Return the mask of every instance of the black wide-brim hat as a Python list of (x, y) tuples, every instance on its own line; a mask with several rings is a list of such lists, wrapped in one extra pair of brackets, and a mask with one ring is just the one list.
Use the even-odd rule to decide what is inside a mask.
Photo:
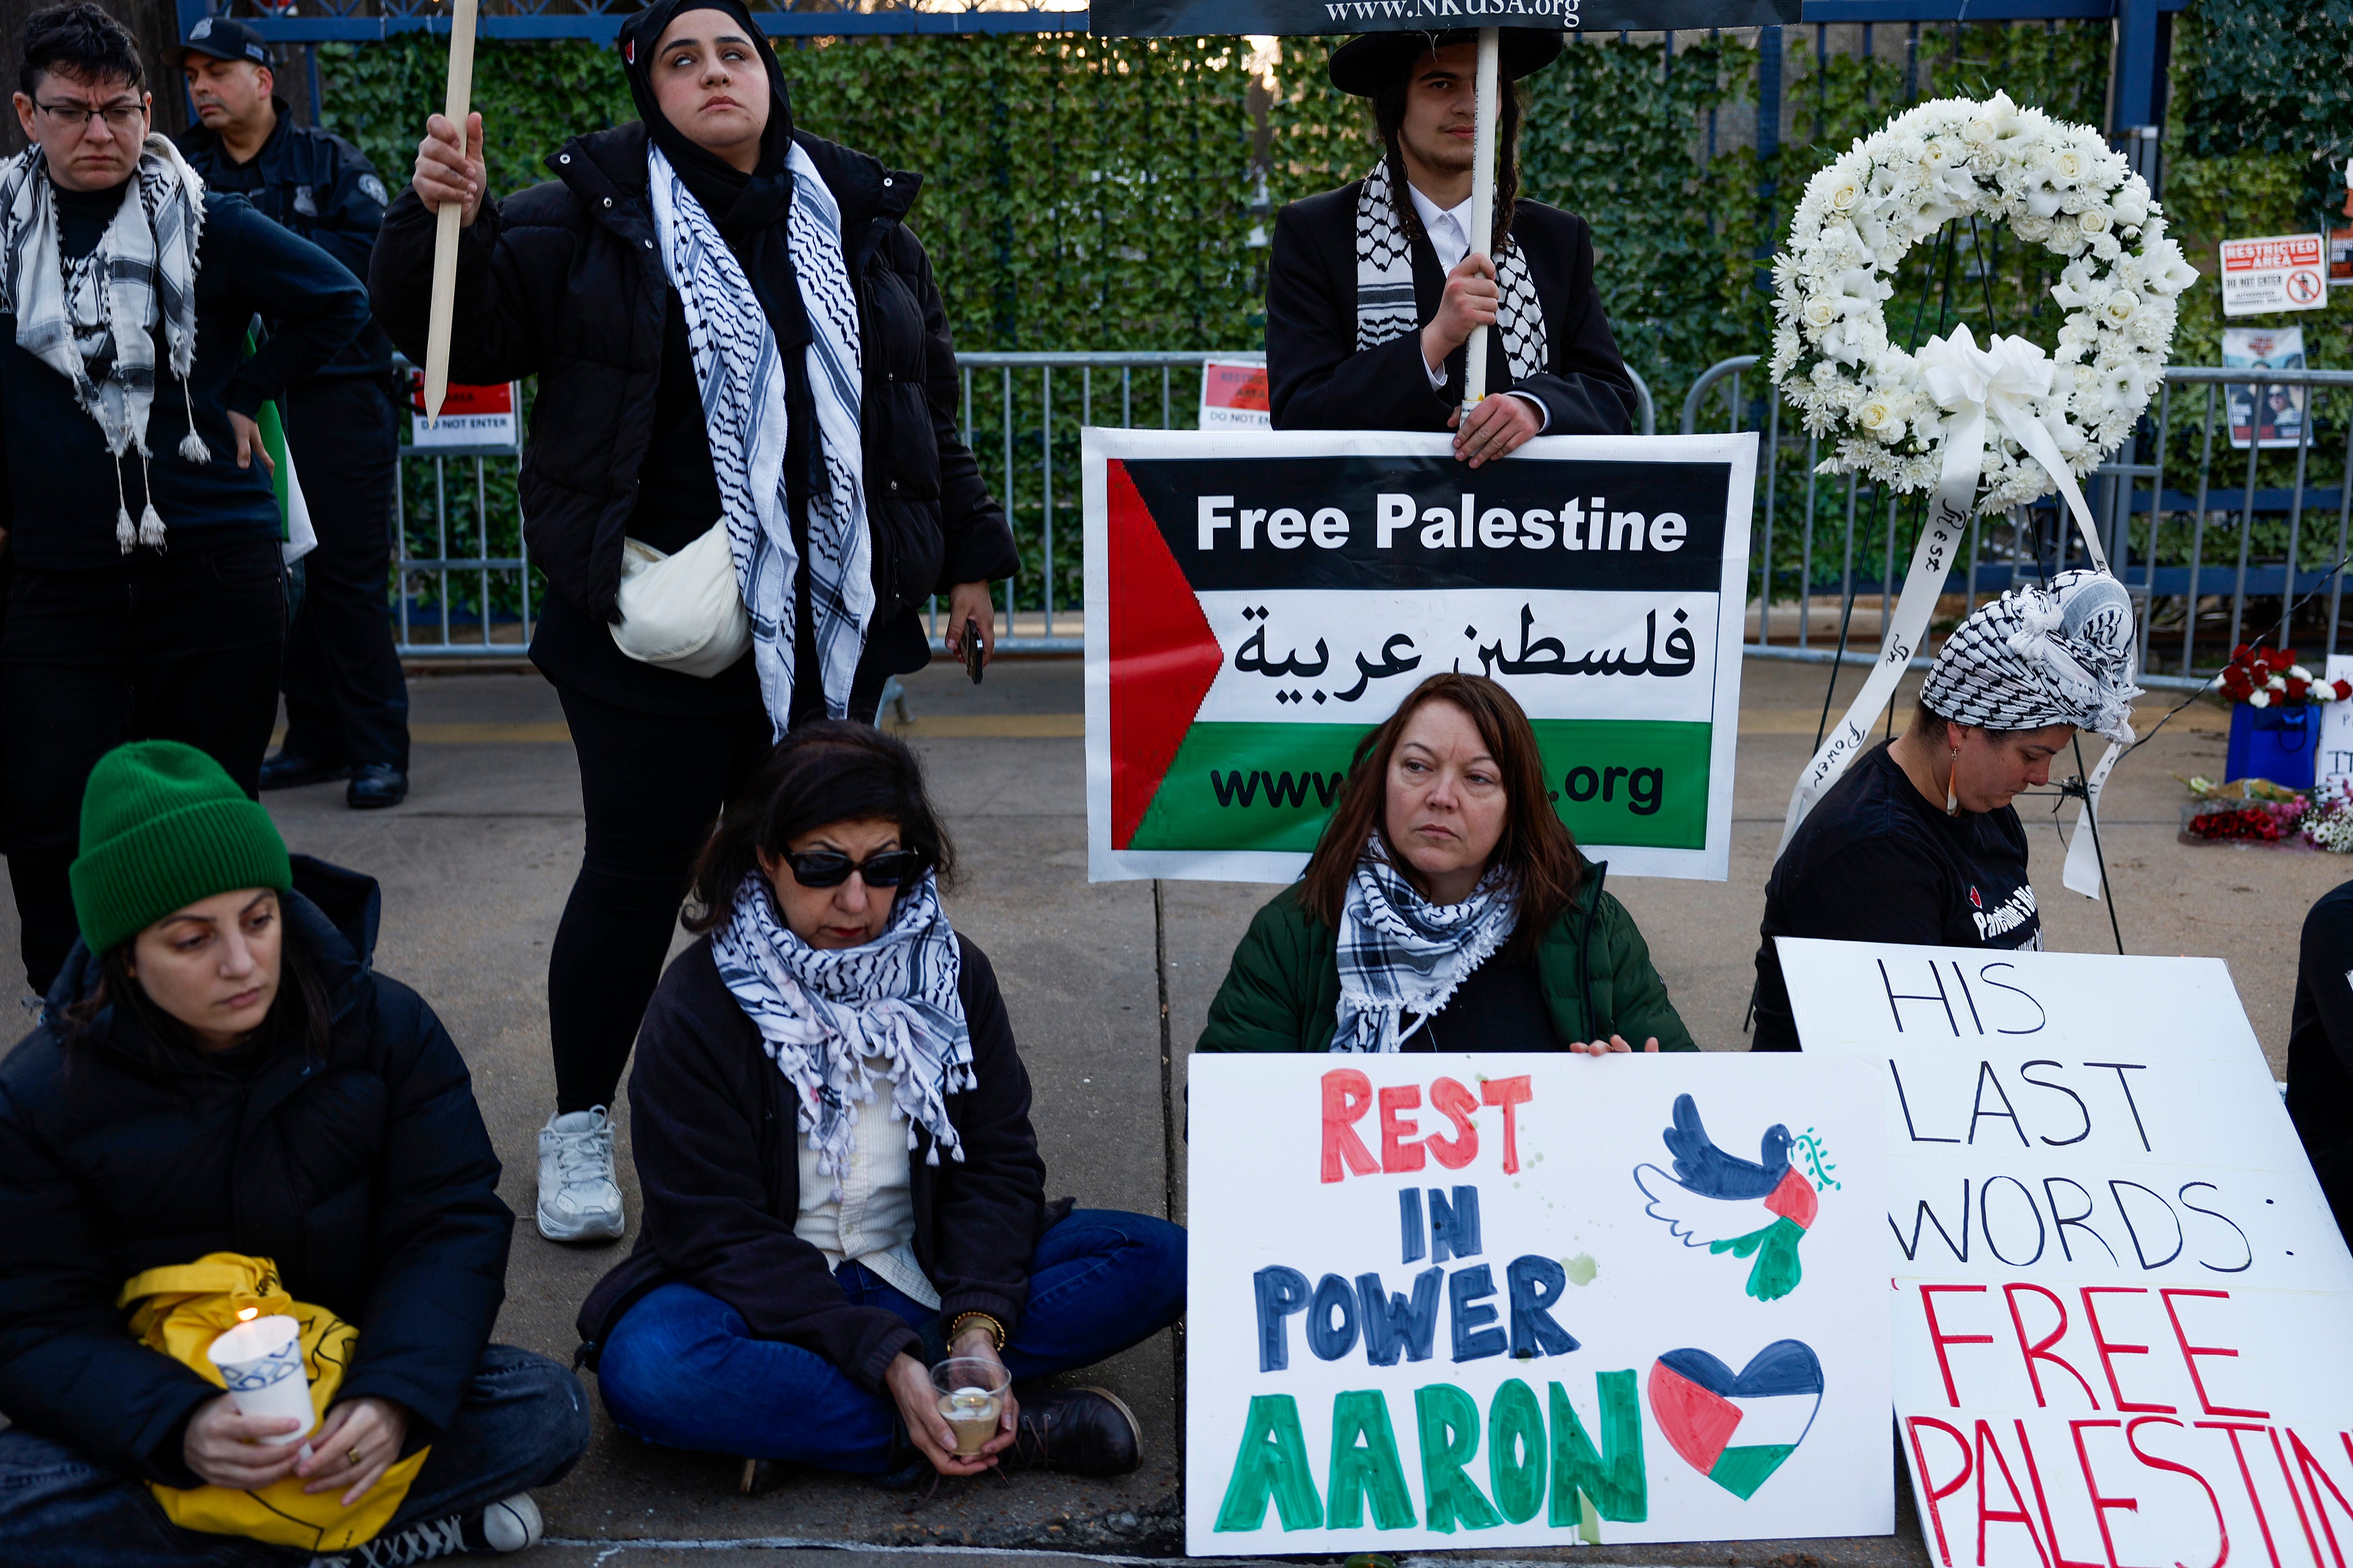
[[(1358, 35), (1337, 47), (1329, 59), (1329, 77), (1335, 86), (1354, 96), (1371, 97), (1381, 88), (1400, 79), (1426, 55), (1453, 45), (1476, 43), (1477, 29), (1455, 29), (1441, 32), (1392, 31)], [(1565, 47), (1565, 33), (1556, 28), (1504, 28), (1500, 30), (1499, 79), (1510, 82), (1530, 75), (1556, 60)]]

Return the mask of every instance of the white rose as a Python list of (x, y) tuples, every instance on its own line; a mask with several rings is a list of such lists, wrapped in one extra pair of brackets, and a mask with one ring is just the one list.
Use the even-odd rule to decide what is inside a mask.
[(2102, 312), (2105, 319), (2113, 325), (2121, 326), (2130, 320), (2138, 307), (2138, 296), (2130, 289), (2119, 289), (2109, 295), (2102, 306)]
[(1828, 205), (1831, 211), (1842, 215), (1852, 213), (1860, 202), (1862, 195), (1860, 184), (1850, 175), (1841, 179), (1831, 186), (1827, 194)]
[(2090, 206), (2076, 216), (2079, 227), (2087, 233), (2094, 234), (2107, 233), (2113, 226), (2113, 220), (2107, 209), (2097, 206)]
[(1900, 431), (1902, 420), (1889, 399), (1883, 396), (1868, 398), (1855, 411), (1854, 417), (1859, 426), (1884, 440), (1892, 440), (1891, 429)]
[(2059, 152), (2051, 161), (2051, 167), (2060, 182), (2072, 184), (2081, 180), (2087, 169), (2087, 161), (2081, 152), (2073, 148), (2066, 148)]
[(1955, 161), (1956, 150), (1949, 141), (1939, 138), (1926, 142), (1919, 157), (1923, 165), (1933, 171), (1940, 170)]
[(2315, 679), (2311, 671), (2306, 667), (2299, 665), (2289, 668), (2288, 675), (2291, 679), (2312, 682)]
[(1838, 318), (1839, 312), (1835, 304), (1827, 296), (1816, 295), (1807, 300), (1802, 311), (1802, 318), (1808, 326), (1819, 331), (1829, 326)]
[(2260, 689), (2253, 691), (2247, 700), (2249, 706), (2260, 709), (2271, 706), (2271, 696), (2269, 690)]
[(2147, 187), (2137, 176), (2126, 184), (2111, 199), (2111, 205), (2117, 222), (2126, 226), (2137, 226), (2147, 216), (2149, 208)]
[(1998, 132), (1996, 127), (1990, 119), (1980, 116), (1970, 121), (1963, 126), (1960, 133), (1964, 140), (1974, 145), (1983, 145), (1990, 143), (1996, 140)]

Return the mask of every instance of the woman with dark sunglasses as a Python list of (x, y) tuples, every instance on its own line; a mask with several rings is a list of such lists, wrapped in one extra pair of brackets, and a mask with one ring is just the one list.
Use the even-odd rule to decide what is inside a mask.
[(585, 1357), (617, 1424), (652, 1443), (743, 1457), (746, 1491), (783, 1460), (902, 1484), (998, 1467), (1115, 1476), (1140, 1463), (1140, 1428), (1124, 1403), (1100, 1388), (1014, 1389), (981, 1452), (960, 1457), (930, 1368), (953, 1355), (1000, 1367), (1015, 1384), (1098, 1362), (1170, 1324), (1183, 1309), (1186, 1235), (1162, 1219), (1047, 1203), (1026, 1075), (988, 960), (952, 928), (939, 900), (955, 863), (910, 749), (864, 724), (827, 721), (791, 732), (722, 823), (696, 868), (690, 928), (704, 938), (670, 964), (648, 1010), (630, 1080), (631, 1135), (645, 1216), (635, 1251), (595, 1288), (578, 1317)]

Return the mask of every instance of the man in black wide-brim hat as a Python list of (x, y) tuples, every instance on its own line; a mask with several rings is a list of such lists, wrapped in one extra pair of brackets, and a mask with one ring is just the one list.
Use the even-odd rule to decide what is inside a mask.
[[(1385, 153), (1366, 179), (1287, 205), (1276, 219), (1268, 295), (1267, 341), (1272, 425), (1278, 429), (1385, 428), (1456, 432), (1456, 455), (1473, 466), (1505, 455), (1536, 434), (1626, 434), (1638, 402), (1594, 289), (1592, 239), (1583, 218), (1515, 196), (1518, 108), (1513, 90), (1501, 92), (1493, 227), (1499, 261), (1471, 253), (1476, 33), (1461, 30), (1359, 35), (1333, 53), (1329, 75), (1342, 90), (1370, 99)], [(1508, 83), (1543, 68), (1561, 53), (1562, 34), (1542, 29), (1504, 29), (1499, 73)], [(1491, 327), (1484, 401), (1461, 419), (1468, 336), (1476, 326)]]

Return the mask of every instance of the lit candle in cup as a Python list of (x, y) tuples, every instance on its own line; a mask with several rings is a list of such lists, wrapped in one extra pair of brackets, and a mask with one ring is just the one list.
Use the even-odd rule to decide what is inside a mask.
[(941, 1415), (947, 1421), (955, 1440), (955, 1451), (961, 1456), (975, 1456), (997, 1434), (1010, 1377), (999, 1363), (978, 1358), (954, 1358), (932, 1368)]

